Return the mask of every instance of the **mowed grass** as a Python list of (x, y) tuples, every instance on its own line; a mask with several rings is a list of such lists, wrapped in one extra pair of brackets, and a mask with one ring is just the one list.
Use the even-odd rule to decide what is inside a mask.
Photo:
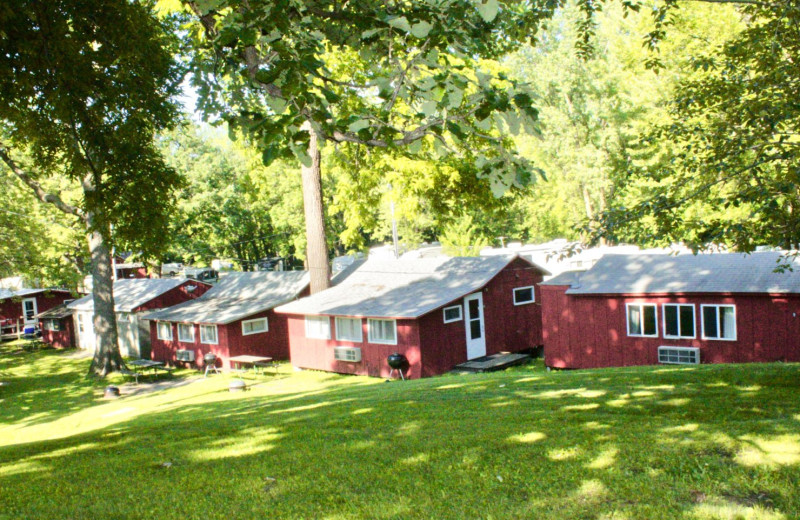
[(0, 349), (0, 514), (0, 518), (289, 518), (352, 519), (427, 518), (624, 519), (800, 519), (800, 366), (795, 364), (632, 368), (548, 373), (538, 364), (490, 375), (448, 376), (402, 383), (313, 372), (293, 373), (287, 365), (280, 374), (247, 379), (255, 385), (247, 393), (231, 394), (226, 390), (231, 376), (217, 376), (180, 387), (108, 401), (101, 398), (105, 383), (85, 377), (89, 361), (54, 351), (14, 354)]

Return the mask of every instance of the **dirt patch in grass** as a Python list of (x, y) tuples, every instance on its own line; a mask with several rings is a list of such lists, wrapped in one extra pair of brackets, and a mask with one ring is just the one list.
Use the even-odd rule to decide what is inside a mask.
[(759, 491), (760, 492), (755, 492), (744, 495), (724, 494), (720, 497), (729, 502), (738, 505), (749, 507), (759, 506), (765, 509), (774, 509), (774, 502), (772, 497), (767, 492)]

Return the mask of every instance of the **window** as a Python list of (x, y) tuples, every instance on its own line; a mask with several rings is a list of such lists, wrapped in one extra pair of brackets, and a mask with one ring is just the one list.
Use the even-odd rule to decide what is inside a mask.
[(268, 331), (268, 322), (266, 317), (256, 319), (248, 320), (244, 320), (242, 323), (242, 335), (248, 335), (260, 333)]
[(443, 310), (444, 323), (449, 323), (463, 320), (462, 319), (462, 309), (461, 305), (458, 305), (445, 308)]
[(627, 304), (628, 336), (658, 337), (657, 328), (656, 304)]
[(523, 287), (513, 289), (513, 295), (514, 305), (522, 305), (532, 303), (535, 301), (534, 290), (533, 286)]
[(217, 331), (217, 325), (200, 325), (200, 339), (201, 343), (208, 344), (218, 344)]
[(158, 339), (163, 340), (171, 340), (173, 339), (171, 323), (167, 322), (157, 322), (157, 335)]
[(85, 330), (85, 317), (83, 314), (79, 313), (78, 315), (77, 313), (78, 325), (78, 329), (80, 334), (83, 334)]
[(194, 343), (194, 325), (190, 324), (179, 323), (177, 327), (178, 329), (178, 337), (179, 341), (184, 342), (189, 342)]
[(396, 330), (396, 320), (372, 319), (368, 319), (368, 337), (370, 343), (375, 343), (397, 345)]
[(663, 304), (664, 338), (695, 338), (695, 306), (692, 304)]
[(124, 313), (120, 312), (118, 313), (117, 314), (117, 321), (120, 323), (126, 323), (130, 322), (130, 317), (128, 313)]
[(331, 339), (330, 330), (330, 318), (326, 316), (305, 316), (305, 323), (306, 337), (316, 339)]
[(351, 318), (335, 317), (336, 329), (336, 339), (348, 341), (361, 342), (363, 338), (362, 329), (362, 320), (359, 318)]
[(43, 320), (42, 325), (43, 330), (48, 331), (52, 331), (56, 330), (53, 327), (53, 321), (55, 320)]
[(702, 323), (702, 337), (705, 339), (728, 340), (736, 340), (736, 325), (735, 306), (731, 305), (701, 305)]

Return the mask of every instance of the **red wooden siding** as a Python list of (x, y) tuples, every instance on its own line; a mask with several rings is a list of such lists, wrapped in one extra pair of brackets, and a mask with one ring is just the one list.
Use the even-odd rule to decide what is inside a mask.
[[(290, 355), (292, 364), (297, 367), (349, 374), (387, 377), (391, 370), (386, 361), (389, 355), (395, 352), (405, 355), (410, 365), (407, 377), (421, 377), (421, 354), (419, 346), (418, 321), (411, 319), (397, 319), (397, 345), (368, 343), (367, 318), (362, 318), (362, 342), (357, 342), (336, 340), (335, 319), (331, 317), (331, 340), (307, 338), (305, 332), (305, 317), (290, 315), (288, 319), (288, 329), (290, 341)], [(348, 346), (361, 348), (362, 361), (358, 363), (339, 361), (335, 360), (333, 346)]]
[(47, 344), (57, 348), (74, 348), (76, 345), (76, 338), (74, 332), (74, 321), (71, 315), (70, 316), (57, 320), (60, 323), (62, 330), (58, 331), (46, 330), (42, 326), (42, 341)]
[[(186, 301), (198, 298), (211, 288), (211, 285), (198, 281), (187, 279), (185, 282), (163, 293), (157, 297), (135, 308), (134, 312), (159, 309), (170, 307)], [(188, 285), (197, 287), (191, 292), (187, 290)]]
[[(542, 286), (543, 322), (543, 334), (545, 361), (548, 366), (560, 368), (584, 368), (658, 364), (658, 346), (699, 347), (701, 363), (724, 363), (786, 361), (800, 361), (800, 295), (778, 296), (762, 294), (714, 295), (566, 295), (567, 286)], [(702, 339), (702, 323), (701, 308), (703, 304), (728, 304), (736, 307), (736, 340), (718, 340)], [(695, 304), (695, 339), (664, 338), (663, 307), (664, 303), (680, 303)], [(656, 303), (658, 337), (632, 337), (627, 334), (626, 303)]]
[[(386, 377), (391, 372), (386, 359), (391, 353), (400, 352), (409, 360), (408, 378), (432, 376), (446, 372), (467, 359), (466, 337), (463, 302), (462, 298), (435, 309), (417, 319), (397, 319), (398, 345), (368, 344), (367, 319), (362, 319), (363, 342), (336, 341), (335, 319), (331, 317), (331, 340), (324, 340), (305, 338), (304, 316), (289, 316), (290, 351), (292, 364), (299, 367), (342, 373)], [(487, 355), (507, 350), (513, 352), (529, 349), (542, 344), (540, 291), (537, 285), (542, 279), (541, 272), (523, 259), (515, 259), (483, 288), (484, 321)], [(362, 362), (358, 363), (335, 361), (333, 349), (336, 345), (361, 347)], [(513, 302), (513, 288), (534, 286), (535, 303), (515, 306)], [(454, 305), (462, 305), (462, 320), (444, 324), (443, 309)]]
[(18, 319), (20, 327), (24, 327), (24, 320), (20, 319), (23, 312), (22, 299), (35, 298), (37, 306), (37, 314), (42, 313), (55, 307), (62, 304), (66, 300), (74, 299), (70, 292), (65, 290), (52, 290), (24, 296), (4, 299), (0, 301), (0, 325), (3, 325), (3, 332), (15, 332)]
[[(194, 323), (195, 343), (182, 342), (178, 340), (176, 323), (171, 323), (174, 339), (170, 341), (158, 339), (157, 334), (157, 322), (151, 320), (150, 327), (152, 359), (174, 364), (176, 360), (176, 351), (180, 349), (191, 350), (195, 352), (195, 365), (203, 366), (202, 357), (209, 352), (213, 352), (220, 358), (221, 366), (230, 368), (229, 358), (235, 356), (246, 354), (271, 357), (275, 360), (285, 360), (289, 358), (289, 351), (287, 325), (287, 317), (276, 313), (271, 309), (242, 319), (227, 325), (217, 325), (218, 345), (205, 344), (200, 342), (200, 336), (199, 323)], [(242, 321), (254, 319), (266, 317), (268, 321), (268, 331), (261, 333), (242, 335)]]

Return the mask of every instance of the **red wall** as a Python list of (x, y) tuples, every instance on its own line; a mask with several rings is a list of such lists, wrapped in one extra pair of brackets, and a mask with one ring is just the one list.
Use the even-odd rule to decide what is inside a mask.
[[(487, 355), (503, 352), (518, 352), (538, 346), (542, 344), (542, 313), (540, 289), (537, 284), (541, 282), (543, 277), (540, 271), (524, 260), (518, 258), (512, 262), (485, 286), (482, 292)], [(463, 315), (463, 299), (458, 299), (420, 318), (423, 360), (422, 376), (430, 376), (440, 374), (450, 370), (457, 365), (467, 361), (466, 333), (464, 320), (444, 324), (442, 308), (453, 305), (461, 305)], [(523, 305), (514, 305), (513, 288), (534, 286), (534, 303)]]
[(75, 348), (74, 320), (69, 316), (58, 320), (63, 330), (57, 331), (45, 330), (42, 326), (42, 336), (41, 338), (43, 342), (57, 348)]
[[(305, 334), (305, 317), (292, 315), (288, 318), (288, 329), (290, 341), (290, 355), (292, 364), (297, 367), (334, 372), (338, 373), (387, 377), (391, 369), (387, 363), (387, 357), (395, 352), (405, 355), (410, 364), (406, 377), (421, 377), (421, 354), (419, 346), (418, 321), (411, 319), (397, 319), (397, 345), (374, 344), (368, 342), (367, 319), (362, 319), (362, 342), (357, 342), (336, 340), (335, 319), (331, 317), (331, 340), (307, 338)], [(352, 346), (361, 348), (362, 362), (356, 363), (334, 360), (333, 346)]]
[[(397, 319), (398, 345), (371, 344), (367, 342), (367, 319), (362, 319), (363, 341), (359, 343), (335, 340), (335, 320), (331, 317), (331, 341), (305, 338), (304, 316), (291, 316), (289, 320), (290, 349), (292, 364), (299, 367), (342, 373), (386, 377), (390, 371), (386, 358), (395, 351), (405, 355), (409, 362), (407, 377), (414, 378), (431, 376), (447, 372), (458, 364), (467, 361), (465, 320), (444, 324), (442, 308), (455, 305), (463, 305), (463, 297), (428, 313), (418, 319)], [(540, 292), (537, 284), (543, 280), (542, 273), (527, 261), (517, 258), (489, 282), (483, 289), (484, 320), (487, 355), (503, 351), (522, 351), (542, 344)], [(355, 346), (361, 348), (362, 360), (359, 364), (334, 360), (333, 346)], [(534, 286), (535, 303), (515, 306), (513, 302), (513, 288)]]
[[(137, 312), (148, 310), (152, 310), (170, 307), (186, 301), (198, 298), (211, 288), (212, 286), (203, 282), (188, 279), (181, 284), (173, 288), (133, 310)], [(187, 286), (196, 286), (195, 290), (191, 292), (187, 291)]]
[[(544, 352), (546, 365), (559, 368), (585, 368), (658, 364), (657, 350), (659, 346), (699, 347), (701, 363), (728, 363), (782, 361), (800, 361), (800, 296), (747, 295), (651, 295), (643, 296), (605, 295), (566, 295), (567, 286), (542, 286)], [(701, 340), (701, 304), (732, 304), (736, 306), (736, 340)], [(667, 339), (663, 337), (663, 303), (695, 303), (696, 339)], [(626, 303), (657, 303), (658, 337), (652, 338), (631, 337), (627, 335)]]
[[(245, 318), (227, 325), (217, 325), (218, 345), (212, 345), (201, 343), (200, 338), (199, 324), (193, 324), (195, 331), (195, 343), (178, 342), (177, 327), (176, 323), (171, 323), (173, 331), (173, 341), (158, 340), (157, 333), (157, 322), (151, 321), (150, 328), (152, 355), (153, 359), (174, 364), (177, 349), (183, 349), (195, 351), (195, 365), (203, 366), (203, 356), (209, 352), (215, 353), (220, 359), (218, 366), (230, 368), (229, 357), (241, 355), (253, 355), (270, 357), (276, 360), (286, 360), (289, 356), (289, 351), (287, 327), (287, 317), (268, 310)], [(242, 321), (263, 317), (267, 317), (268, 325), (268, 331), (250, 335), (242, 335)]]

